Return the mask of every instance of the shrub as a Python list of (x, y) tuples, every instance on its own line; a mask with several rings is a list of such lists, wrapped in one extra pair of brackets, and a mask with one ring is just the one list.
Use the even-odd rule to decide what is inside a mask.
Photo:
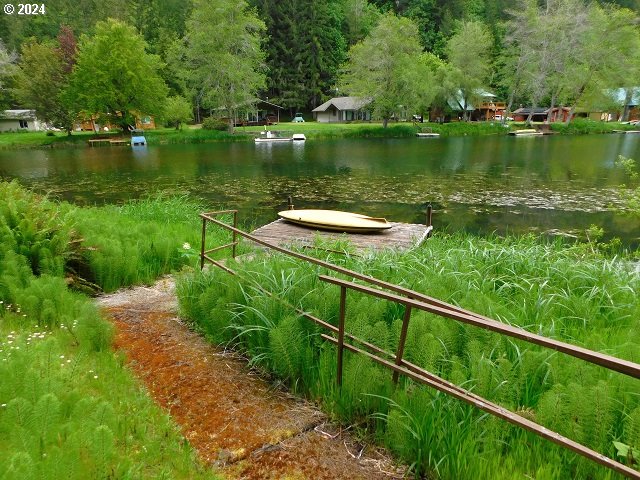
[(228, 123), (221, 119), (213, 117), (208, 117), (203, 120), (202, 124), (202, 128), (206, 130), (211, 130), (226, 131), (228, 128)]

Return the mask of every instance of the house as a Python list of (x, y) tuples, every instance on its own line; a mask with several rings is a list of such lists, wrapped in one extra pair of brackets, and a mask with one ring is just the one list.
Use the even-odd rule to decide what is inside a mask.
[(268, 125), (280, 123), (280, 110), (285, 110), (282, 106), (269, 102), (268, 98), (264, 100), (257, 98), (250, 102), (245, 102), (242, 106), (238, 106), (236, 110), (237, 116), (234, 120), (234, 126)]
[[(516, 122), (522, 122), (527, 120), (532, 110), (533, 110), (531, 121), (534, 122), (547, 122), (550, 107), (543, 107), (529, 108), (521, 107), (511, 113), (512, 116)], [(572, 108), (566, 107), (554, 107), (551, 111), (551, 122), (565, 122), (568, 118)]]
[(35, 114), (35, 110), (23, 109), (21, 110), (5, 110), (0, 113), (0, 131), (38, 131), (45, 130), (46, 128), (45, 124), (37, 119)]
[(606, 96), (612, 100), (615, 105), (619, 106), (619, 109), (613, 111), (603, 112), (600, 119), (607, 120), (622, 120), (625, 108), (628, 109), (628, 116), (627, 120), (636, 120), (640, 119), (640, 87), (633, 87), (629, 89), (621, 88), (605, 91)]
[[(473, 99), (467, 99), (466, 106), (466, 110), (468, 114), (468, 119), (476, 121), (485, 121), (495, 120), (496, 115), (504, 115), (506, 108), (506, 103), (497, 101), (497, 96), (490, 92), (482, 89), (476, 89), (473, 94)], [(461, 119), (465, 110), (465, 97), (460, 89), (458, 92), (447, 100), (447, 104), (451, 111)]]
[(367, 121), (371, 121), (371, 113), (366, 107), (371, 103), (371, 99), (358, 97), (335, 97), (312, 110), (313, 116), (317, 121), (323, 123), (338, 122), (357, 121), (355, 120)]

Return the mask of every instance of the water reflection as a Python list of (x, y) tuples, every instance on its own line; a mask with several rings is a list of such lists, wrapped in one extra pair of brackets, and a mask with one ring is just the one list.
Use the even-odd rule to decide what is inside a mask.
[(436, 206), (435, 220), (439, 227), (476, 232), (576, 232), (594, 223), (602, 226), (608, 234), (620, 236), (626, 243), (637, 243), (640, 235), (638, 222), (614, 212), (614, 208), (623, 205), (619, 187), (628, 180), (623, 171), (614, 165), (619, 154), (640, 161), (640, 136), (622, 135), (593, 135), (581, 137), (489, 137), (479, 138), (328, 140), (255, 145), (251, 143), (152, 146), (139, 149), (113, 147), (11, 151), (0, 151), (0, 177), (18, 178), (26, 185), (78, 203), (118, 202), (159, 190), (197, 195), (213, 205), (241, 209), (241, 216), (259, 224), (272, 220), (278, 210), (286, 206), (286, 195), (293, 195), (297, 206), (348, 209), (401, 221), (423, 221), (425, 205), (430, 201)]

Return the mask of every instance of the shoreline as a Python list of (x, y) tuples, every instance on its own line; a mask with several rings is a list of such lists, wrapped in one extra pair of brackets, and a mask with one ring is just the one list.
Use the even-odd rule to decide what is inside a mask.
[[(384, 129), (380, 123), (361, 123), (327, 124), (314, 122), (300, 123), (285, 122), (267, 127), (271, 130), (290, 133), (304, 133), (308, 139), (315, 140), (345, 138), (408, 138), (415, 137), (416, 133), (426, 131), (437, 133), (442, 137), (484, 136), (497, 135), (506, 136), (509, 132), (527, 127), (523, 122), (512, 122), (504, 125), (498, 122), (454, 122), (442, 124), (432, 123), (415, 124), (406, 122), (393, 123)], [(98, 134), (91, 132), (77, 132), (69, 136), (63, 132), (56, 133), (52, 136), (49, 132), (1, 132), (0, 137), (0, 150), (26, 149), (89, 147), (88, 140), (98, 137), (126, 138), (121, 132), (113, 132)], [(180, 130), (166, 128), (146, 131), (148, 145), (212, 143), (223, 142), (250, 142), (259, 132), (264, 130), (264, 125), (263, 126), (237, 127), (232, 135), (225, 131), (205, 130), (198, 128), (187, 128)], [(558, 123), (550, 124), (552, 134), (573, 135), (616, 133), (629, 130), (637, 130), (637, 126), (612, 122), (607, 123), (578, 119), (568, 124)]]

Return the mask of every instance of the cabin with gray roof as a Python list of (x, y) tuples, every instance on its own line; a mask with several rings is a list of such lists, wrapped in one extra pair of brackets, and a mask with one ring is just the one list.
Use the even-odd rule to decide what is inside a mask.
[(45, 124), (38, 120), (35, 114), (35, 110), (22, 109), (20, 110), (8, 110), (0, 111), (0, 131), (36, 131), (45, 130)]
[(371, 99), (356, 97), (349, 97), (336, 97), (331, 99), (311, 111), (314, 117), (318, 122), (325, 123), (356, 121), (371, 121), (371, 112), (366, 107), (371, 103)]

